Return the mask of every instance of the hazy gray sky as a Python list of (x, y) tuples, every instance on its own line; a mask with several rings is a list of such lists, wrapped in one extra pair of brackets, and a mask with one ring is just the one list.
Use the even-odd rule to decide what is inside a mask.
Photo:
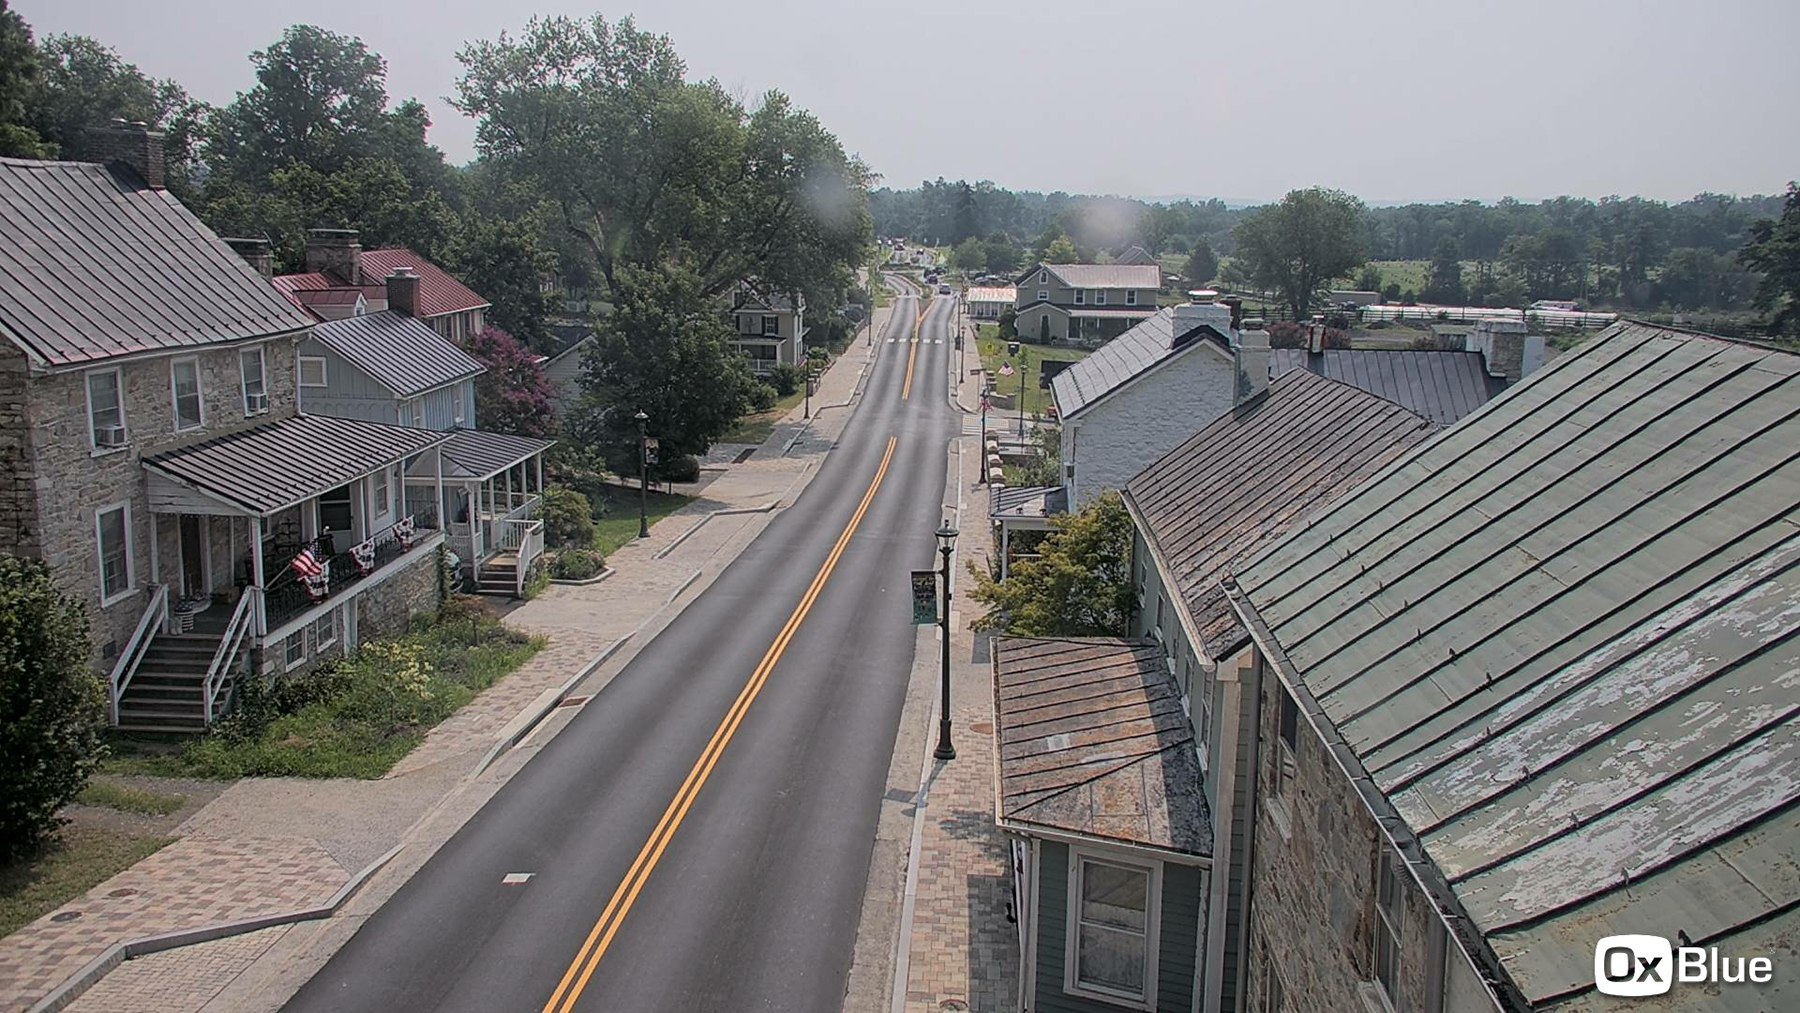
[(247, 55), (301, 19), (363, 40), (387, 59), (390, 96), (422, 98), (434, 112), (431, 139), (457, 163), (472, 157), (474, 125), (449, 107), (462, 42), (520, 28), (531, 13), (636, 15), (641, 27), (671, 35), (695, 78), (715, 77), (746, 97), (777, 87), (814, 113), (893, 186), (909, 187), (928, 177), (983, 179), (1018, 189), (1262, 199), (1318, 182), (1376, 201), (1626, 194), (1681, 200), (1699, 191), (1773, 192), (1800, 175), (1800, 138), (1792, 108), (1800, 89), (1800, 0), (1364, 0), (1265, 0), (1249, 3), (1034, 0), (879, 5), (808, 0), (662, 0), (639, 7), (595, 7), (548, 0), (316, 0), (300, 5), (240, 0), (12, 0), (38, 33), (73, 32), (96, 36), (153, 76), (174, 76), (199, 98), (222, 103), (253, 81)]

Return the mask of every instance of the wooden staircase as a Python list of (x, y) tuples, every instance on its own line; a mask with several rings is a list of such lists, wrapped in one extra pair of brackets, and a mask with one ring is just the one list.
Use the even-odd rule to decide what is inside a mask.
[[(158, 634), (154, 637), (119, 700), (119, 728), (124, 731), (191, 734), (203, 733), (209, 727), (204, 710), (204, 686), (206, 673), (223, 639), (221, 634), (192, 633), (179, 635)], [(225, 715), (231, 694), (232, 680), (228, 673), (222, 682), (214, 703), (214, 718)]]
[(477, 566), (476, 590), (478, 594), (511, 598), (517, 597), (517, 555), (512, 553), (502, 553)]

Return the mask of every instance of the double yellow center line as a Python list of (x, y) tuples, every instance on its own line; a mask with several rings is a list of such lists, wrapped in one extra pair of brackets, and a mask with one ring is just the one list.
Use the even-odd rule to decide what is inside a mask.
[(910, 347), (909, 356), (904, 382), (902, 396), (903, 401), (909, 400), (918, 348), (922, 338), (922, 319), (926, 311), (922, 304), (916, 313), (914, 325), (909, 343)]
[(543, 1013), (567, 1013), (571, 1011), (663, 852), (758, 694), (817, 598), (866, 513), (889, 468), (895, 450), (896, 438), (890, 435), (883, 458), (864, 496), (807, 590), (728, 711), (575, 956), (551, 997), (543, 1006)]

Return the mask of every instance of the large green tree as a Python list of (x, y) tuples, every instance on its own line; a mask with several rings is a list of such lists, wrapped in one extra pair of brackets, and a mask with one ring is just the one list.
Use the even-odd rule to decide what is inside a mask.
[(543, 223), (538, 213), (513, 217), (498, 217), (472, 213), (466, 217), (445, 258), (445, 267), (477, 289), (492, 303), (487, 320), (534, 348), (550, 352), (553, 342), (546, 323), (558, 309), (558, 299), (545, 291), (544, 282), (556, 270), (556, 255), (543, 245)]
[(385, 62), (360, 40), (308, 25), (296, 25), (286, 30), (278, 41), (250, 55), (257, 83), (212, 117), (210, 145), (214, 169), (244, 180), (259, 180), (290, 164), (302, 164), (322, 173), (337, 172), (351, 159), (387, 153), (374, 150), (386, 110)]
[(190, 97), (174, 79), (153, 80), (97, 40), (79, 35), (51, 35), (39, 47), (41, 79), (31, 115), (38, 135), (57, 147), (59, 158), (84, 160), (93, 154), (86, 130), (115, 120), (140, 121), (164, 132), (165, 163), (172, 187), (184, 191), (192, 174), (192, 161), (208, 108)]
[(1448, 305), (1460, 305), (1466, 300), (1467, 290), (1463, 280), (1459, 246), (1454, 238), (1446, 236), (1439, 243), (1433, 254), (1421, 298), (1427, 302)]
[(690, 82), (669, 38), (640, 31), (628, 17), (613, 24), (598, 15), (590, 19), (533, 18), (521, 35), (470, 44), (457, 54), (466, 69), (458, 84), (457, 108), (479, 119), (478, 146), (485, 157), (503, 159), (527, 177), (555, 207), (607, 286), (618, 285), (621, 268), (678, 263), (692, 272), (707, 295), (723, 294), (739, 281), (754, 276), (774, 290), (800, 292), (816, 305), (832, 303), (847, 288), (872, 236), (865, 195), (869, 174), (814, 118), (774, 91), (749, 111), (714, 81)]
[(1241, 261), (1253, 282), (1278, 294), (1297, 319), (1306, 320), (1318, 294), (1331, 279), (1345, 276), (1366, 260), (1362, 240), (1363, 202), (1341, 191), (1316, 188), (1291, 191), (1277, 204), (1258, 209), (1244, 218), (1232, 233), (1238, 250), (1233, 261)]
[(1197, 240), (1185, 264), (1183, 273), (1186, 281), (1194, 285), (1206, 285), (1218, 275), (1218, 260), (1210, 245), (1205, 238)]
[(568, 423), (573, 437), (594, 449), (614, 472), (633, 475), (637, 468), (638, 410), (648, 415), (648, 432), (660, 440), (660, 459), (666, 466), (685, 456), (698, 457), (748, 409), (757, 384), (740, 355), (729, 346), (730, 327), (696, 272), (684, 267), (642, 268), (621, 265), (615, 269), (612, 297), (613, 312), (598, 321), (596, 341), (584, 355), (583, 394)]
[(989, 610), (975, 621), (975, 627), (1026, 636), (1124, 636), (1136, 608), (1130, 570), (1133, 526), (1117, 492), (1107, 492), (1078, 512), (1060, 515), (1053, 520), (1054, 528), (1041, 545), (1038, 557), (1013, 563), (1005, 580), (995, 580), (991, 574), (972, 566), (975, 585), (969, 594)]
[(1755, 302), (1758, 308), (1768, 315), (1770, 329), (1777, 334), (1800, 335), (1800, 184), (1790, 183), (1781, 215), (1776, 220), (1761, 220), (1750, 226), (1750, 238), (1739, 254), (1742, 263), (1762, 276), (1756, 291)]
[(54, 145), (44, 142), (30, 123), (28, 109), (39, 83), (39, 62), (30, 27), (18, 14), (9, 10), (7, 0), (0, 0), (0, 156), (32, 158), (53, 157), (55, 150)]

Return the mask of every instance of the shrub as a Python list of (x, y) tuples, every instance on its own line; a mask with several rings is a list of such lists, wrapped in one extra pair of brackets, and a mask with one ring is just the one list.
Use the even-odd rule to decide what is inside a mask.
[(769, 384), (758, 381), (751, 384), (748, 400), (751, 410), (759, 412), (766, 411), (774, 408), (780, 397), (776, 388)]
[(592, 577), (604, 570), (604, 556), (595, 549), (567, 549), (556, 554), (550, 565), (551, 576), (560, 580), (584, 580)]
[(570, 545), (586, 546), (593, 544), (594, 528), (592, 508), (588, 497), (574, 489), (556, 485), (545, 490), (543, 503), (546, 542), (551, 547)]
[(769, 381), (775, 391), (782, 397), (790, 396), (799, 390), (804, 379), (804, 373), (801, 367), (783, 364), (776, 367), (769, 375)]
[(697, 457), (683, 455), (662, 461), (658, 466), (658, 474), (664, 481), (680, 483), (691, 483), (699, 480), (700, 463)]
[(56, 813), (81, 791), (104, 753), (101, 735), (106, 719), (106, 690), (89, 665), (90, 646), (88, 620), (83, 605), (58, 593), (46, 568), (39, 563), (0, 554), (0, 756), (6, 759), (0, 766), (0, 862), (31, 853), (64, 822)]

